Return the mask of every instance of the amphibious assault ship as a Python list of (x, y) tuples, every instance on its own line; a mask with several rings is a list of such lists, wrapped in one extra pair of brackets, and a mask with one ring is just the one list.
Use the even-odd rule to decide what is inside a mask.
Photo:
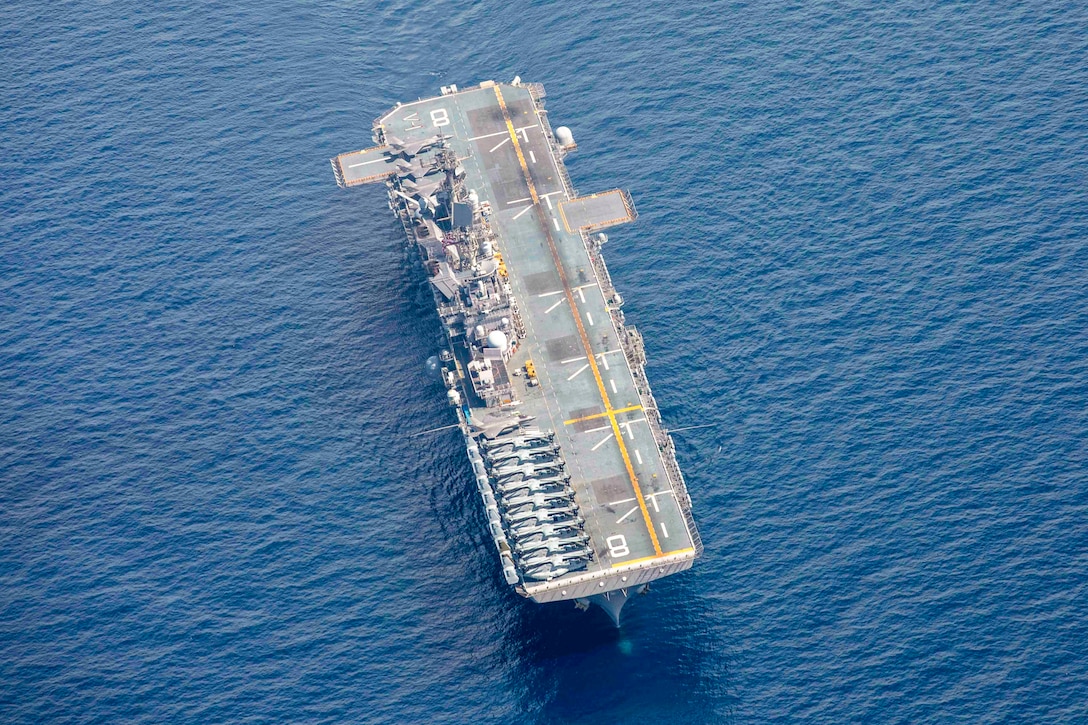
[(579, 196), (562, 161), (576, 146), (569, 128), (549, 124), (541, 84), (509, 83), (484, 82), (471, 88), (442, 87), (440, 96), (397, 105), (373, 123), (374, 147), (338, 156), (330, 161), (339, 187), (384, 182), (391, 207), (421, 257), (449, 343), (439, 359), (449, 402), (455, 410), (505, 581), (519, 594), (539, 603), (573, 600), (581, 607), (599, 604), (617, 623), (625, 601), (654, 580), (690, 568), (702, 549), (684, 480), (644, 371), (645, 357), (641, 334), (624, 320), (622, 296), (614, 289), (601, 253), (607, 227), (636, 220), (631, 196), (619, 190)]

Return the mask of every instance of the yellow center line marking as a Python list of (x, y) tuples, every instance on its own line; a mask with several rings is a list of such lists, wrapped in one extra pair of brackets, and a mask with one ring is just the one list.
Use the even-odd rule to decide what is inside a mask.
[[(546, 224), (541, 224), (566, 297), (580, 336), (587, 354), (588, 360), (616, 440), (638, 503), (656, 555), (661, 557), (662, 551), (653, 523), (651, 519), (621, 433), (592, 349), (581, 319), (572, 289), (567, 278), (553, 238)], [(531, 196), (543, 220), (544, 216), (536, 190), (500, 88), (496, 85), (494, 90), (524, 175)]]
[(642, 409), (642, 405), (634, 405), (623, 408), (611, 410), (601, 413), (589, 415), (583, 417), (571, 419), (564, 421), (564, 425), (568, 425), (600, 418), (617, 415), (623, 413)]

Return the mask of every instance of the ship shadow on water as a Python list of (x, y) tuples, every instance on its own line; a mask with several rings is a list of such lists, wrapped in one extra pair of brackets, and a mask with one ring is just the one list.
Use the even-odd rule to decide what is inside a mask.
[(581, 612), (571, 602), (540, 606), (527, 601), (518, 601), (505, 636), (511, 683), (519, 693), (524, 714), (537, 723), (597, 723), (606, 712), (610, 722), (632, 722), (649, 716), (673, 723), (730, 722), (734, 707), (728, 648), (711, 621), (711, 604), (700, 600), (683, 574), (654, 584), (650, 594), (633, 598), (625, 608), (620, 628), (615, 626), (605, 612), (596, 607)]
[(521, 720), (543, 723), (596, 723), (606, 716), (609, 722), (633, 722), (648, 715), (673, 723), (731, 722), (735, 708), (730, 646), (712, 612), (713, 603), (700, 596), (693, 570), (653, 583), (649, 594), (632, 598), (625, 607), (618, 629), (604, 611), (595, 606), (581, 612), (572, 601), (538, 605), (517, 595), (503, 580), (487, 530), (486, 518), (477, 502), (471, 476), (462, 472), (458, 456), (442, 456), (442, 487), (428, 495), (438, 517), (449, 521), (442, 527), (456, 554), (472, 592), (461, 595), (472, 598), (485, 621), (480, 629), (494, 640), (473, 645), (477, 658), (497, 657), (497, 661), (480, 665), (507, 680)]

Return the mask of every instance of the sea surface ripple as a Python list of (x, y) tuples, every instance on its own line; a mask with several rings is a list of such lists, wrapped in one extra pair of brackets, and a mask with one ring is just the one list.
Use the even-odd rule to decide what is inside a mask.
[[(0, 721), (7, 723), (351, 723), (1085, 723), (1088, 719), (1088, 5), (1069, 2), (745, 2), (594, 3), (102, 2), (14, 2), (0, 8), (0, 572)], [(606, 253), (628, 317), (646, 336), (655, 394), (671, 427), (718, 424), (675, 435), (707, 552), (692, 571), (662, 581), (628, 606), (618, 632), (600, 612), (528, 605), (504, 586), (456, 433), (410, 436), (453, 420), (423, 361), (439, 347), (438, 319), (379, 188), (336, 190), (327, 158), (369, 145), (371, 121), (396, 102), (515, 73), (546, 84), (551, 123), (572, 126), (580, 147), (568, 165), (580, 191), (631, 188), (641, 220), (613, 232)]]

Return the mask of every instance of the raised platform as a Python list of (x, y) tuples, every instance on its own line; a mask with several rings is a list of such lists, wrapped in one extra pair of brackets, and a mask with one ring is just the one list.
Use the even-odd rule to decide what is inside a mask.
[(343, 188), (383, 180), (395, 171), (395, 160), (386, 154), (390, 150), (384, 146), (379, 146), (359, 151), (342, 154), (331, 161), (338, 184)]
[(638, 217), (628, 193), (619, 189), (611, 191), (562, 201), (559, 205), (559, 213), (567, 232), (579, 231), (595, 231), (616, 225), (632, 222)]

